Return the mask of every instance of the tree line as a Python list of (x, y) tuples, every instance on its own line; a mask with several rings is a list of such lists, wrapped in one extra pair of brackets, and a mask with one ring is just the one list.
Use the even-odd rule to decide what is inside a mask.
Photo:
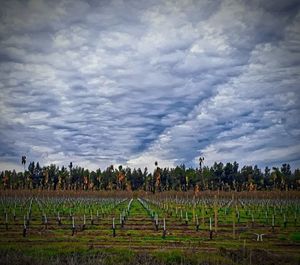
[(64, 166), (60, 167), (54, 164), (41, 167), (39, 163), (30, 162), (27, 169), (25, 171), (25, 162), (22, 156), (22, 164), (24, 164), (24, 172), (19, 172), (7, 170), (1, 172), (0, 179), (0, 189), (37, 189), (60, 190), (142, 190), (152, 192), (158, 192), (171, 190), (182, 191), (222, 190), (227, 191), (234, 190), (238, 191), (265, 190), (287, 190), (300, 188), (300, 169), (293, 170), (293, 173), (289, 164), (284, 164), (280, 167), (266, 168), (262, 170), (256, 166), (244, 166), (240, 168), (237, 162), (223, 164), (222, 162), (215, 162), (212, 167), (202, 166), (203, 161), (199, 159), (200, 163), (198, 168), (187, 168), (184, 164), (171, 168), (160, 168), (156, 162), (154, 172), (148, 172), (148, 169), (134, 168), (120, 166), (118, 167), (110, 166), (101, 172), (100, 168), (95, 171), (91, 171), (79, 166), (73, 166), (72, 161), (68, 167)]

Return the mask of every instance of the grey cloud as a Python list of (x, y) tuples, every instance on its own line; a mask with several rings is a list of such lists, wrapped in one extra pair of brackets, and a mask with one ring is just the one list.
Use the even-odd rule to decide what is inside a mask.
[[(70, 160), (93, 168), (114, 163), (121, 163), (138, 166), (156, 159), (168, 165), (182, 162), (192, 165), (199, 154), (203, 153), (212, 161), (226, 156), (230, 159), (238, 160), (243, 152), (261, 152), (267, 154), (266, 161), (272, 163), (272, 149), (288, 148), (296, 143), (299, 132), (299, 95), (298, 91), (299, 55), (299, 17), (298, 6), (294, 0), (284, 4), (277, 2), (273, 5), (267, 3), (231, 1), (50, 1), (4, 1), (0, 21), (0, 60), (1, 118), (0, 125), (3, 144), (1, 148), (1, 161), (9, 162), (16, 161), (13, 156), (25, 153), (33, 159), (48, 163), (54, 162), (62, 164)], [(277, 157), (273, 161), (296, 159), (295, 150), (283, 152), (287, 156)], [(242, 161), (258, 162), (250, 155)], [(278, 139), (284, 138), (282, 145), (278, 146)]]

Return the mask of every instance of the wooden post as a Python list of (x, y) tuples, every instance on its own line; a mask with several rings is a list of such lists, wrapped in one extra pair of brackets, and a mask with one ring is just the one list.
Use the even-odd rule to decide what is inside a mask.
[(193, 221), (195, 224), (195, 203), (193, 206)]
[(6, 211), (5, 216), (5, 225), (7, 231), (8, 229), (8, 215)]
[(284, 228), (288, 227), (287, 226), (286, 214), (284, 212)]
[(86, 223), (86, 218), (85, 213), (83, 217), (83, 222), (82, 231), (86, 230), (85, 229)]
[(163, 236), (162, 236), (165, 240), (166, 234), (166, 222), (164, 217), (163, 220)]
[(188, 214), (186, 210), (185, 223), (187, 226), (188, 224)]
[(57, 220), (59, 227), (61, 224), (61, 219), (59, 211), (57, 214)]
[(215, 195), (214, 198), (214, 219), (215, 233), (217, 233), (218, 225), (218, 210), (217, 199), (217, 195)]
[(26, 237), (27, 231), (26, 222), (26, 218), (24, 214), (24, 218), (23, 231), (23, 237)]
[(237, 238), (236, 237), (236, 233), (235, 220), (236, 215), (235, 210), (236, 203), (234, 195), (234, 192), (232, 195), (233, 206), (232, 217), (233, 234), (233, 239)]
[(112, 222), (113, 236), (114, 238), (116, 235), (115, 222), (115, 218), (113, 216)]
[(125, 227), (124, 226), (125, 218), (126, 214), (123, 212), (124, 213), (120, 213), (120, 216), (121, 228)]
[(26, 225), (29, 226), (30, 222), (30, 216), (29, 212), (27, 212), (26, 221)]
[(75, 232), (75, 219), (73, 215), (72, 217), (72, 236), (74, 236)]
[(204, 204), (202, 204), (201, 214), (202, 216), (202, 227), (204, 230), (205, 223), (204, 210)]
[(210, 216), (209, 221), (209, 235), (211, 241), (213, 236), (212, 225), (212, 219)]
[(44, 222), (45, 228), (47, 231), (48, 220), (47, 219), (46, 212), (44, 215)]

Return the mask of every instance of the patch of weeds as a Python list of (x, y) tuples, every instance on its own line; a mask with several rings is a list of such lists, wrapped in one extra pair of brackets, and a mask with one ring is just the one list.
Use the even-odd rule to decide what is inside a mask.
[(156, 258), (165, 264), (186, 264), (184, 263), (183, 262), (183, 254), (181, 251), (175, 250), (174, 251), (170, 251), (156, 252), (154, 255)]
[(300, 232), (293, 232), (295, 233), (291, 233), (290, 236), (291, 240), (298, 242), (300, 242)]
[(279, 240), (284, 241), (288, 240), (287, 239), (284, 235), (280, 235), (279, 238)]

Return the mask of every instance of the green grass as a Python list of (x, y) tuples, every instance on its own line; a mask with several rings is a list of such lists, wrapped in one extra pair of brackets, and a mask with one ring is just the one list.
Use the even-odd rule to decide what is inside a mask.
[[(260, 205), (255, 209), (255, 228), (251, 227), (251, 216), (246, 208), (240, 207), (240, 224), (233, 215), (234, 208), (229, 207), (225, 216), (225, 207), (221, 207), (219, 211), (219, 227), (218, 233), (213, 235), (213, 239), (209, 240), (208, 226), (210, 215), (214, 223), (212, 205), (204, 207), (205, 226), (202, 225), (202, 207), (200, 202), (195, 211), (199, 217), (200, 231), (195, 232), (195, 225), (192, 221), (194, 211), (190, 205), (179, 205), (183, 210), (183, 220), (180, 220), (180, 213), (175, 217), (176, 203), (168, 202), (169, 208), (173, 211), (172, 215), (161, 207), (150, 203), (150, 208), (159, 214), (159, 220), (160, 224), (159, 231), (156, 231), (148, 213), (136, 199), (132, 203), (129, 216), (124, 229), (120, 231), (119, 215), (128, 205), (129, 199), (115, 206), (108, 202), (98, 203), (97, 201), (89, 202), (87, 208), (82, 201), (71, 209), (76, 218), (75, 224), (78, 229), (83, 223), (83, 214), (86, 213), (86, 230), (77, 232), (74, 236), (71, 236), (71, 221), (68, 216), (68, 203), (57, 205), (49, 200), (47, 209), (44, 209), (50, 221), (49, 230), (45, 231), (41, 222), (41, 212), (35, 203), (32, 209), (33, 221), (30, 222), (28, 237), (22, 238), (22, 217), (27, 209), (18, 208), (16, 224), (12, 219), (12, 214), (9, 215), (9, 231), (5, 230), (3, 215), (0, 214), (0, 251), (18, 251), (31, 257), (39, 257), (72, 256), (75, 252), (82, 257), (88, 255), (105, 254), (106, 264), (131, 264), (138, 258), (144, 258), (137, 255), (142, 252), (158, 263), (167, 264), (197, 264), (205, 261), (222, 264), (232, 264), (232, 260), (219, 255), (220, 248), (236, 252), (243, 248), (243, 243), (246, 239), (246, 246), (249, 250), (262, 248), (267, 251), (279, 251), (280, 255), (284, 254), (283, 244), (289, 244), (295, 248), (288, 249), (291, 256), (298, 257), (296, 246), (300, 241), (300, 232), (297, 231), (298, 227), (292, 221), (294, 212), (285, 209), (289, 222), (286, 229), (282, 224), (282, 216), (277, 208), (276, 228), (274, 234), (271, 230), (271, 209), (266, 224), (264, 214), (267, 208)], [(166, 216), (167, 233), (166, 238), (162, 238), (161, 220)], [(263, 242), (257, 242), (254, 233), (264, 233), (268, 235)], [(115, 219), (117, 236), (113, 239), (111, 225), (113, 215)], [(237, 228), (236, 239), (232, 239), (232, 221), (235, 218)], [(55, 219), (57, 209), (61, 214), (63, 226), (58, 226)], [(91, 226), (90, 221), (89, 209), (93, 209), (95, 225)], [(189, 213), (189, 226), (181, 226), (185, 221), (185, 211)], [(145, 230), (132, 228), (134, 226), (145, 226)], [(96, 217), (97, 209), (101, 216), (99, 222)], [(0, 207), (0, 213), (4, 212), (3, 203)], [(102, 216), (101, 207), (106, 213)], [(207, 249), (212, 252), (206, 254)], [(254, 211), (253, 206), (250, 211)]]
[(293, 232), (295, 233), (291, 233), (290, 236), (291, 240), (295, 241), (296, 242), (300, 242), (300, 232)]
[(192, 264), (190, 265), (197, 264), (235, 264), (234, 262), (227, 257), (223, 257), (218, 253), (197, 253), (190, 251), (186, 251), (176, 250), (170, 251), (162, 250), (153, 253), (153, 256), (157, 258), (157, 260), (158, 260), (164, 264), (170, 265), (175, 264)]

